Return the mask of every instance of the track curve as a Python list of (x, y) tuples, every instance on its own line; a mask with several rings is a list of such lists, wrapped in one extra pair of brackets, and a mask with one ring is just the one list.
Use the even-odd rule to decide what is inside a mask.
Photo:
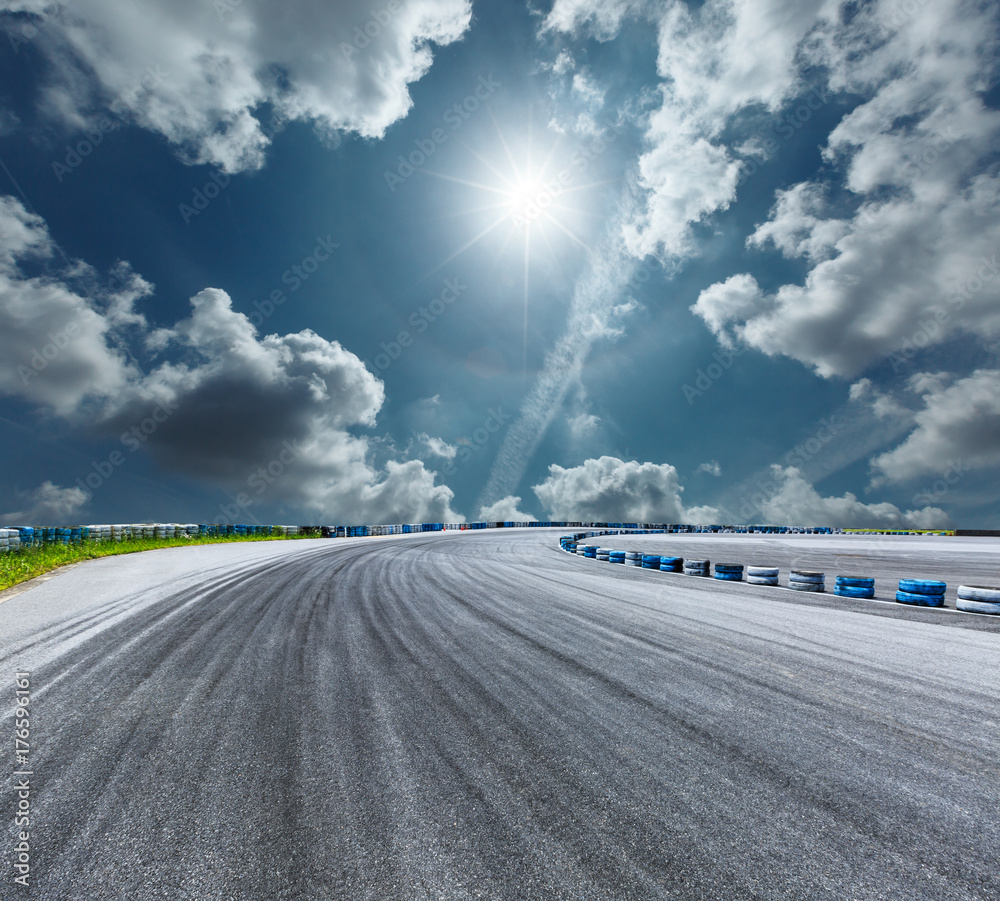
[(1000, 692), (997, 623), (955, 628), (976, 617), (896, 618), (732, 586), (583, 561), (559, 551), (554, 531), (531, 529), (374, 539), (204, 546), (99, 560), (67, 571), (0, 604), (0, 669), (5, 729), (13, 730), (14, 673), (31, 671), (31, 889), (12, 885), (13, 803), (7, 801), (1, 896), (58, 899), (721, 899), (988, 899), (1000, 897)]

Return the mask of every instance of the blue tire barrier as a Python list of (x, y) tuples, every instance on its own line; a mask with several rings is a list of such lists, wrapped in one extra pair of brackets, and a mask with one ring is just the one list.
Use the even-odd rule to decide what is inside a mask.
[(853, 576), (838, 576), (835, 581), (834, 594), (838, 596), (857, 598), (874, 598), (874, 578)]
[(835, 585), (834, 590), (834, 595), (842, 597), (869, 599), (874, 597), (874, 588)]
[(682, 572), (684, 559), (680, 557), (666, 556), (660, 556), (660, 570), (666, 572)]
[(926, 594), (909, 592), (901, 590), (897, 590), (895, 597), (897, 602), (915, 606), (938, 607), (944, 607), (944, 594)]
[(1000, 588), (960, 585), (957, 592), (956, 609), (972, 613), (1000, 615)]
[(898, 590), (905, 593), (937, 596), (938, 595), (944, 595), (947, 586), (945, 582), (930, 580), (906, 579), (900, 579), (898, 586)]
[(591, 558), (596, 558), (598, 550), (597, 546), (586, 546), (584, 549), (584, 556)]
[(874, 588), (875, 579), (871, 577), (845, 576), (836, 576), (836, 585), (844, 587)]
[(642, 566), (643, 568), (659, 570), (661, 559), (659, 555), (644, 555), (642, 557)]
[(742, 564), (717, 563), (715, 566), (715, 578), (720, 580), (731, 581), (742, 581), (744, 568)]

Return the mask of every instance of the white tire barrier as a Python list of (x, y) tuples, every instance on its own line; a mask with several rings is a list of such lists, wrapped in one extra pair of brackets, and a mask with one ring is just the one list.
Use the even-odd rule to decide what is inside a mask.
[(995, 588), (961, 585), (958, 589), (956, 603), (956, 608), (965, 612), (1000, 615), (1000, 588)]
[(685, 560), (683, 564), (683, 571), (685, 575), (702, 576), (710, 576), (710, 560)]
[(788, 587), (793, 590), (816, 592), (825, 592), (825, 574), (821, 572), (809, 571), (791, 570), (789, 577)]
[(746, 581), (750, 584), (776, 586), (779, 584), (779, 576), (780, 570), (778, 567), (758, 565), (748, 565), (746, 568)]

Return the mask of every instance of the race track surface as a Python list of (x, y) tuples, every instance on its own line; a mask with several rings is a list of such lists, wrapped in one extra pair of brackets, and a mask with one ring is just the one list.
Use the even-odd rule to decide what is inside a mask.
[[(517, 899), (965, 899), (1000, 899), (1000, 618), (912, 609), (634, 569), (577, 558), (558, 549), (558, 531), (532, 529), (191, 547), (88, 562), (0, 600), (0, 736), (6, 785), (12, 787), (15, 672), (30, 671), (30, 888), (13, 884), (14, 793), (3, 792), (0, 899), (324, 899)], [(746, 562), (732, 536), (714, 536), (710, 559)], [(864, 574), (888, 579), (898, 562), (883, 548)]]

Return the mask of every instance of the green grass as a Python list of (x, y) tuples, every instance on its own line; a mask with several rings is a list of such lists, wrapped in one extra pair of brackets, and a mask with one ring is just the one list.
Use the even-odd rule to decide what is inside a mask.
[(307, 534), (291, 536), (214, 536), (160, 539), (127, 539), (119, 541), (82, 542), (78, 544), (48, 544), (0, 553), (0, 590), (6, 589), (62, 566), (90, 559), (162, 548), (220, 543), (259, 541), (290, 540), (320, 536)]

